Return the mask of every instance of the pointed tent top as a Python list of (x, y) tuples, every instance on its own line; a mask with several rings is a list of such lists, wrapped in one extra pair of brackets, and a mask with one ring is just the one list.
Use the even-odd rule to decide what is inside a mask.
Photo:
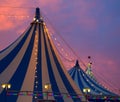
[(38, 8), (36, 8), (35, 18), (38, 19), (40, 18), (40, 9)]
[(77, 59), (76, 62), (75, 67), (80, 67), (79, 62)]
[(35, 14), (34, 21), (41, 22), (39, 21), (43, 21), (41, 15), (40, 10), (37, 6)]

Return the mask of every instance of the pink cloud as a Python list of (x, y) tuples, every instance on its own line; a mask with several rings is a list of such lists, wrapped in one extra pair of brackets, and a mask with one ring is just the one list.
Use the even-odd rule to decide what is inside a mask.
[[(26, 3), (28, 3), (29, 2), (25, 0), (25, 1), (23, 0), (19, 1), (19, 2), (15, 0), (12, 0), (12, 3), (11, 1), (3, 2), (0, 3), (1, 8), (0, 9), (0, 20), (1, 18), (0, 23), (0, 30), (8, 30), (12, 28), (14, 28), (18, 26), (23, 23), (24, 23), (24, 21), (29, 19), (30, 14), (29, 13), (29, 9), (28, 7), (27, 9), (27, 4), (28, 6), (29, 7), (31, 6)], [(26, 7), (23, 6), (26, 5)]]
[[(109, 57), (105, 56), (101, 53), (100, 55), (100, 53), (95, 55), (97, 56), (93, 59), (95, 60), (93, 64), (92, 69), (94, 73), (94, 74), (99, 82), (103, 84), (110, 89), (112, 89), (115, 93), (115, 88), (112, 87), (114, 87), (118, 88), (120, 83), (119, 78), (119, 71), (116, 69), (118, 66), (117, 62), (111, 58), (111, 60)], [(116, 80), (113, 80), (114, 79)]]
[(39, 4), (42, 6), (46, 7), (47, 5), (47, 7), (51, 5), (48, 4), (55, 5), (57, 5), (63, 1), (59, 0), (45, 0), (43, 1), (39, 1)]
[(83, 17), (85, 18), (81, 18), (83, 19), (78, 21), (82, 28), (83, 29), (91, 30), (95, 30), (97, 27), (97, 21), (93, 18)]
[(61, 6), (59, 5), (64, 1), (60, 0), (43, 0), (45, 1), (39, 0), (39, 2), (38, 2), (41, 8), (45, 8), (50, 10), (51, 11), (55, 12), (59, 10), (60, 10)]
[(11, 29), (14, 25), (12, 21), (11, 23), (11, 21), (7, 19), (8, 18), (4, 16), (0, 16), (1, 21), (0, 22), (0, 30), (4, 30)]
[(91, 30), (95, 30), (97, 27), (97, 20), (93, 17), (95, 16), (91, 16), (90, 12), (94, 9), (92, 8), (96, 8), (96, 2), (87, 2), (83, 0), (81, 0), (80, 3), (76, 4), (76, 5), (80, 7), (76, 7), (80, 9), (77, 9), (77, 11), (78, 12), (76, 16), (78, 16), (78, 20), (77, 18), (78, 21), (77, 22), (81, 25), (82, 29)]
[[(19, 20), (30, 19), (28, 18), (27, 17), (28, 16), (30, 15), (30, 12), (27, 11), (30, 9), (25, 8), (24, 5), (26, 5), (26, 7), (35, 7), (33, 8), (37, 7), (37, 5), (41, 7), (42, 8), (47, 8), (51, 10), (51, 11), (55, 11), (59, 10), (60, 6), (60, 3), (63, 1), (59, 0), (52, 0), (48, 1), (50, 0), (39, 1), (35, 2), (36, 1), (31, 1), (31, 4), (30, 2), (28, 6), (28, 0), (22, 0), (18, 2), (16, 0), (12, 0), (12, 1), (13, 2), (9, 1), (5, 3), (6, 2), (1, 2), (0, 5), (1, 6), (0, 13), (3, 15), (0, 15), (0, 30), (7, 30), (18, 26), (24, 22), (22, 22)], [(26, 18), (24, 17), (25, 16), (26, 16)], [(52, 5), (49, 5), (50, 4)]]

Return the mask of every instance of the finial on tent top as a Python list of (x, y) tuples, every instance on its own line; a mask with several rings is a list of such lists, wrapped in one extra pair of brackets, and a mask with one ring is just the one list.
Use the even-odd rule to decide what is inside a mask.
[(38, 8), (36, 8), (35, 18), (38, 19), (40, 18), (40, 9)]
[(91, 59), (91, 56), (88, 56), (88, 59)]
[(34, 21), (39, 22), (43, 21), (41, 15), (40, 10), (37, 6), (35, 14)]
[(88, 56), (89, 62), (88, 61), (88, 66), (90, 69), (92, 64), (91, 57), (92, 56)]
[(90, 63), (92, 62), (88, 63), (88, 68), (91, 68), (92, 63)]
[(79, 67), (79, 61), (77, 59), (76, 62), (75, 66), (78, 67)]

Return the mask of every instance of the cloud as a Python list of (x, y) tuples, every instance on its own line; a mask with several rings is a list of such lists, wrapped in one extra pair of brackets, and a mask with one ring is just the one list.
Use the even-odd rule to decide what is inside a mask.
[[(19, 24), (20, 26), (20, 21), (18, 20), (21, 20), (26, 17), (27, 19), (28, 11), (27, 10), (23, 10), (23, 8), (17, 8), (15, 7), (20, 7), (23, 3), (21, 2), (17, 3), (19, 2), (14, 3), (16, 4), (16, 6), (13, 5), (15, 4), (9, 4), (9, 6), (4, 6), (4, 4), (0, 4), (1, 7), (0, 12), (0, 30), (7, 30), (17, 27)], [(14, 2), (14, 0), (12, 1)]]
[(13, 22), (12, 22), (9, 20), (4, 16), (0, 16), (0, 21), (1, 19), (0, 24), (0, 30), (5, 30), (10, 29), (14, 26)]
[[(44, 0), (39, 0), (39, 4), (40, 6), (39, 7), (47, 9), (48, 13), (50, 11), (52, 12), (56, 12), (60, 10), (61, 6), (60, 6), (63, 1), (64, 0), (46, 0), (42, 1)], [(49, 11), (48, 11), (48, 10), (49, 10)]]
[[(3, 25), (1, 26), (0, 26), (0, 30), (8, 30), (12, 28), (16, 27), (25, 22), (23, 21), (25, 20), (30, 18), (26, 18), (31, 15), (31, 11), (35, 11), (35, 8), (38, 6), (40, 6), (40, 8), (44, 8), (48, 9), (52, 12), (56, 12), (60, 9), (60, 5), (62, 1), (60, 0), (47, 0), (41, 1), (43, 0), (35, 1), (31, 0), (31, 1), (26, 0), (22, 0), (18, 2), (16, 0), (12, 0), (12, 3), (11, 1), (3, 2), (1, 0), (0, 7), (1, 5), (0, 14), (1, 12), (0, 17), (0, 25)], [(46, 10), (45, 12), (47, 13)], [(22, 21), (20, 21), (21, 19)], [(52, 5), (49, 5), (50, 4)]]
[(97, 28), (97, 21), (93, 18), (84, 17), (84, 18), (78, 21), (81, 28), (81, 29), (92, 30), (98, 29)]

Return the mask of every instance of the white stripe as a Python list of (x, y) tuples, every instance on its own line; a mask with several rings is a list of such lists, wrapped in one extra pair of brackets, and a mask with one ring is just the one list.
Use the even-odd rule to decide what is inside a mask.
[[(26, 75), (22, 86), (21, 91), (33, 91), (34, 86), (35, 72), (36, 65), (37, 51), (36, 49), (38, 49), (38, 45), (37, 47), (38, 43), (38, 30), (35, 36), (34, 46), (32, 51), (32, 55), (30, 61)], [(19, 96), (17, 102), (32, 102), (32, 100), (33, 96)]]
[(79, 86), (78, 81), (77, 72), (77, 68), (74, 72), (75, 74), (74, 81), (76, 82), (77, 86)]
[[(52, 91), (50, 90), (45, 90), (44, 86), (46, 85), (44, 84), (50, 83), (50, 81), (48, 73), (48, 69), (46, 56), (45, 49), (44, 37), (43, 32), (42, 25), (41, 27), (41, 46), (42, 50), (41, 48), (42, 53), (41, 51), (42, 61), (41, 59), (42, 65), (42, 81), (43, 91)], [(46, 98), (45, 96), (44, 99)]]
[(84, 75), (85, 76), (83, 72), (83, 76), (80, 71), (82, 70), (79, 71), (79, 76), (81, 80), (81, 82), (83, 85), (83, 87), (88, 87), (88, 86), (83, 79)]
[[(88, 82), (91, 85), (91, 87), (94, 87), (96, 90), (99, 91), (105, 94), (108, 94), (108, 92), (106, 92), (107, 90), (105, 88), (102, 87), (93, 80), (91, 81), (91, 80), (88, 80), (88, 78), (87, 77), (91, 78), (87, 75), (84, 76), (86, 80), (88, 80)], [(95, 85), (93, 84), (95, 86), (92, 86), (92, 81), (95, 83), (96, 83), (97, 85)], [(98, 92), (95, 92), (95, 94), (98, 94)], [(104, 91), (104, 88), (106, 91)], [(93, 90), (94, 92), (95, 90)], [(101, 89), (101, 88), (103, 88)], [(98, 86), (97, 86), (98, 85)], [(100, 88), (99, 87), (100, 87)], [(92, 92), (91, 92), (92, 93)]]
[[(58, 88), (60, 91), (60, 93), (68, 93), (68, 92), (65, 86), (64, 85), (64, 84), (59, 73), (57, 69), (58, 69), (56, 65), (53, 57), (52, 54), (50, 47), (50, 45), (47, 38), (48, 38), (47, 34), (45, 34), (47, 44), (48, 52), (49, 50), (50, 59), (52, 67), (52, 68), (55, 78)], [(69, 98), (64, 98), (64, 101), (68, 102), (72, 102), (73, 101)]]
[(82, 101), (85, 101), (85, 97), (84, 97), (81, 91), (78, 87), (74, 82), (69, 74), (65, 68), (60, 58), (55, 46), (54, 45), (51, 38), (50, 39), (50, 35), (48, 34), (50, 41), (54, 50), (58, 60), (64, 73), (69, 81), (71, 85), (77, 94), (81, 95), (82, 96), (83, 96)]
[(73, 76), (75, 72), (75, 69), (73, 69), (70, 75), (71, 76)]
[[(28, 47), (32, 34), (31, 32), (23, 46), (12, 62), (11, 61), (10, 65), (4, 70), (5, 71), (0, 74), (0, 84), (4, 83), (8, 83), (14, 74), (18, 67), (25, 53), (27, 47)], [(0, 94), (3, 90), (2, 87), (1, 89), (0, 87)], [(32, 32), (34, 29), (35, 28), (32, 28)]]
[[(6, 56), (14, 49), (24, 36), (24, 35), (26, 32), (21, 36), (20, 37), (20, 38), (8, 48), (7, 48), (4, 52), (0, 53), (0, 60), (1, 60)], [(26, 31), (27, 31), (27, 30), (26, 29)]]

